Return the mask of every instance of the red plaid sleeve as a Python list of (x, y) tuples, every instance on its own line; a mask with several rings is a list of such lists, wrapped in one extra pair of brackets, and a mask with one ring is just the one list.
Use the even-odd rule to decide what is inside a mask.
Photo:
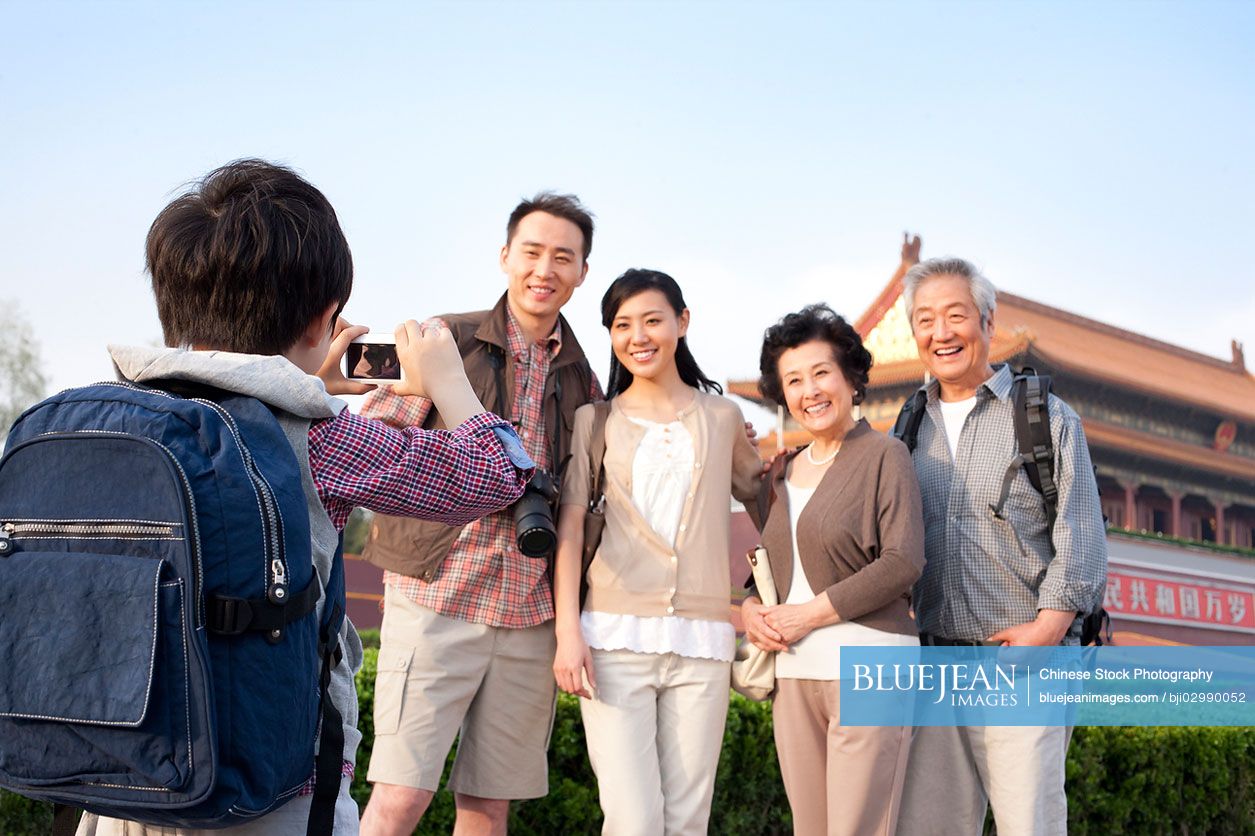
[(428, 398), (395, 394), (390, 387), (382, 386), (369, 393), (363, 402), (361, 409), (361, 416), (381, 421), (394, 428), (402, 428), (422, 425), (432, 407), (432, 402)]
[[(390, 386), (381, 386), (368, 394), (363, 402), (360, 412), (362, 416), (379, 420), (395, 428), (402, 428), (422, 425), (432, 408), (432, 401), (424, 397), (400, 395), (394, 393)], [(437, 325), (446, 326), (445, 321), (437, 316), (424, 321), (423, 326)]]
[(394, 429), (381, 422), (343, 411), (335, 418), (313, 424), (309, 434), (310, 463), (316, 489), (334, 525), (343, 529), (353, 508), (358, 506), (386, 514), (411, 517), (460, 526), (511, 505), (522, 493), (532, 471), (516, 468), (493, 429), (510, 426), (491, 412), (473, 416), (453, 430)]

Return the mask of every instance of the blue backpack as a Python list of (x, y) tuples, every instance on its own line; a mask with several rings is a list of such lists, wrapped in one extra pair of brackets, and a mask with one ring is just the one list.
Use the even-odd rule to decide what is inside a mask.
[(326, 694), (345, 608), (342, 555), (337, 552), (321, 620), (315, 612), (321, 586), (312, 565), (309, 517), (297, 459), (275, 416), (261, 401), (196, 384), (172, 381), (157, 389), (122, 383), (99, 384), (62, 393), (29, 409), (12, 427), (0, 468), (0, 787), (28, 797), (158, 826), (223, 828), (263, 816), (297, 795), (314, 774), (320, 723), (322, 735), (309, 833), (330, 833), (341, 776), (343, 733), (341, 717)]

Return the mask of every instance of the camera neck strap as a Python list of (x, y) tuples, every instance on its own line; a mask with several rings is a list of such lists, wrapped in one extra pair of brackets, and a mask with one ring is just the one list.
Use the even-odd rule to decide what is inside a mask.
[[(549, 374), (553, 377), (553, 400), (552, 427), (547, 425), (543, 399), (542, 402), (542, 428), (546, 435), (550, 448), (549, 471), (560, 478), (565, 470), (569, 456), (564, 457), (561, 432), (562, 386), (560, 371), (554, 371), (551, 366)], [(518, 430), (519, 422), (513, 420), (515, 392), (507, 388), (505, 369), (508, 354), (503, 347), (492, 345), (489, 350), (489, 362), (493, 369), (497, 387), (499, 411), (509, 413), (509, 417), (502, 415)]]

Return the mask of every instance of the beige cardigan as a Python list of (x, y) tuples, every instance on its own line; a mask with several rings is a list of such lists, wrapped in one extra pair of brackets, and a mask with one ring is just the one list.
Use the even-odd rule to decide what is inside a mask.
[[(674, 549), (662, 540), (637, 509), (632, 498), (632, 463), (646, 429), (627, 418), (613, 399), (606, 425), (605, 526), (601, 542), (588, 571), (587, 610), (647, 617), (674, 615), (706, 620), (728, 621), (731, 583), (728, 558), (731, 496), (753, 507), (761, 477), (761, 459), (746, 437), (743, 417), (735, 403), (717, 395), (697, 391), (694, 403), (677, 416), (693, 438), (695, 463), (692, 484), (683, 509)], [(572, 442), (572, 457), (566, 469), (562, 505), (587, 506), (590, 490), (588, 461), (593, 413), (592, 404), (576, 410)]]

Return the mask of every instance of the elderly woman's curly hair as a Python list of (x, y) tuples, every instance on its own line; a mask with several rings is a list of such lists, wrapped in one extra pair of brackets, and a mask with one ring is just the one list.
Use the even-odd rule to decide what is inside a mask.
[(778, 365), (780, 357), (785, 351), (812, 341), (826, 341), (832, 348), (834, 358), (854, 392), (853, 403), (858, 405), (864, 399), (872, 361), (871, 355), (863, 345), (860, 335), (843, 317), (837, 314), (827, 304), (819, 303), (806, 306), (800, 311), (788, 314), (765, 331), (761, 351), (759, 388), (763, 396), (783, 406), (785, 401)]

